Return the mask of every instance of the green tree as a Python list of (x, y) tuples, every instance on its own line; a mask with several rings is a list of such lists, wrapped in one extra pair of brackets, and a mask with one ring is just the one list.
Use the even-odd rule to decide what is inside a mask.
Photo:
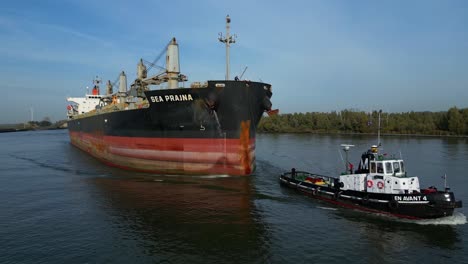
[(450, 132), (459, 135), (463, 134), (465, 131), (465, 125), (462, 114), (460, 112), (456, 107), (451, 107), (453, 108), (450, 108), (447, 115), (448, 123), (448, 128)]
[(461, 110), (462, 114), (462, 117), (464, 121), (464, 126), (465, 128), (464, 135), (468, 135), (468, 108), (464, 108), (466, 109)]
[[(332, 112), (328, 113), (320, 112), (314, 112), (287, 114), (283, 114), (262, 118), (258, 127), (258, 131), (263, 132), (279, 133), (292, 132), (317, 132), (338, 133), (342, 132), (349, 133), (377, 133), (378, 121), (378, 112), (367, 113), (362, 111), (352, 110), (345, 109), (339, 112)], [(453, 107), (447, 111), (435, 112), (423, 112), (385, 113), (381, 113), (381, 130), (384, 133), (397, 134), (416, 134), (439, 135), (455, 134), (458, 135), (468, 135), (468, 108), (460, 109)]]

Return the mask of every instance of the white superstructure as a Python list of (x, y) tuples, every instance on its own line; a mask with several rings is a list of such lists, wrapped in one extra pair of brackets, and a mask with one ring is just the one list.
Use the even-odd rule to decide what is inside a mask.
[[(342, 190), (348, 190), (363, 191), (375, 193), (398, 194), (410, 194), (414, 192), (420, 192), (419, 177), (408, 177), (405, 170), (404, 161), (401, 159), (397, 159), (393, 158), (389, 159), (382, 155), (378, 154), (377, 146), (374, 144), (368, 152), (363, 154), (357, 171), (355, 172), (347, 168), (347, 174), (340, 175), (340, 181), (342, 184)], [(349, 151), (349, 148), (344, 150)]]
[(92, 95), (86, 94), (85, 97), (68, 97), (67, 100), (69, 102), (75, 103), (70, 105), (67, 108), (67, 116), (69, 119), (73, 116), (79, 114), (83, 114), (91, 111), (96, 109), (96, 107), (100, 104), (102, 96), (104, 95)]
[(92, 94), (86, 94), (85, 97), (67, 97), (67, 101), (73, 103), (67, 106), (67, 118), (72, 119), (76, 115), (83, 114), (94, 110), (102, 104), (102, 99), (107, 96), (100, 94), (100, 89), (99, 85), (101, 81), (97, 75), (96, 78), (93, 80), (94, 86), (92, 90)]

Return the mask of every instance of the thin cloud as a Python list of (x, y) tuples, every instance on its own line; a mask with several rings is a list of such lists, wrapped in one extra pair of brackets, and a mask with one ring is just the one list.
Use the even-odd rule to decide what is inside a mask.
[[(58, 24), (44, 23), (40, 21), (27, 20), (23, 18), (4, 17), (0, 17), (0, 26), (1, 26), (9, 30), (11, 34), (15, 34), (22, 38), (26, 35), (30, 35), (31, 28), (36, 32), (42, 32), (42, 34), (58, 34), (63, 35), (63, 34), (75, 37), (77, 41), (81, 40), (92, 41), (94, 45), (99, 45), (105, 47), (116, 47), (110, 42), (102, 39), (95, 36), (78, 31), (74, 29), (62, 26)], [(62, 37), (66, 38), (69, 36), (64, 36)]]
[(83, 40), (87, 40), (92, 41), (94, 45), (99, 45), (103, 47), (108, 47), (115, 48), (115, 47), (112, 43), (99, 38), (95, 36), (80, 32), (70, 28), (64, 27), (60, 25), (43, 23), (35, 23), (35, 25), (37, 25), (41, 27), (45, 30), (49, 30), (63, 33), (74, 36)]

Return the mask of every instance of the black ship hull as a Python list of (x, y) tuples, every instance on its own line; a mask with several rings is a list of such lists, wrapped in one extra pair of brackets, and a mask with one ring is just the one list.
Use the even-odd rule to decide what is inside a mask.
[(255, 168), (255, 145), (256, 127), (264, 112), (271, 109), (271, 85), (263, 83), (242, 81), (209, 81), (206, 88), (183, 88), (147, 91), (145, 94), (150, 106), (134, 104), (132, 109), (101, 112), (97, 109), (95, 114), (79, 117), (68, 121), (68, 128), (72, 144), (110, 165), (127, 169), (167, 174), (211, 174), (250, 175)]
[(297, 190), (314, 198), (328, 202), (336, 205), (373, 213), (387, 214), (402, 218), (411, 219), (430, 219), (451, 216), (456, 208), (462, 207), (462, 201), (455, 201), (454, 193), (431, 190), (423, 190), (419, 193), (407, 194), (393, 194), (377, 193), (348, 190), (341, 190), (339, 187), (339, 180), (335, 178), (313, 174), (308, 174), (313, 178), (328, 179), (318, 184), (309, 181), (305, 181), (301, 178), (291, 177), (291, 173), (284, 173), (279, 178), (281, 185)]

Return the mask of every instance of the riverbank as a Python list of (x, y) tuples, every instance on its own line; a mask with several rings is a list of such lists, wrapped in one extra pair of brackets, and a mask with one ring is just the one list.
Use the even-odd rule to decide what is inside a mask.
[[(275, 132), (257, 131), (257, 133), (262, 134), (306, 134), (329, 135), (359, 135), (374, 136), (378, 137), (376, 133), (368, 133), (348, 132), (344, 132), (322, 131), (311, 131), (303, 132), (305, 131), (291, 132)], [(382, 133), (381, 136), (403, 136), (420, 137), (424, 137), (447, 138), (468, 138), (468, 135), (460, 135), (438, 134), (413, 134), (407, 133), (403, 134), (387, 133)]]
[(284, 133), (324, 133), (348, 134), (352, 133), (363, 134), (376, 134), (380, 127), (381, 134), (390, 135), (413, 135), (436, 136), (449, 136), (464, 137), (468, 136), (468, 108), (460, 109), (453, 107), (447, 111), (437, 112), (414, 112), (398, 113), (370, 112), (345, 110), (337, 112), (314, 112), (287, 114), (282, 114), (271, 116), (267, 116), (261, 119), (257, 131), (261, 132)]
[(25, 131), (47, 130), (66, 129), (67, 125), (66, 121), (59, 121), (53, 124), (49, 123), (48, 125), (39, 125), (42, 123), (34, 123), (28, 122), (30, 123), (10, 124), (0, 124), (0, 133), (18, 132)]
[(19, 129), (11, 128), (7, 128), (5, 129), (0, 129), (0, 133), (14, 132), (27, 131), (30, 129)]
[(27, 131), (38, 131), (49, 130), (53, 130), (68, 129), (65, 127), (50, 127), (48, 128), (40, 128), (22, 129), (16, 129), (12, 128), (8, 129), (0, 129), (0, 133), (20, 132)]

